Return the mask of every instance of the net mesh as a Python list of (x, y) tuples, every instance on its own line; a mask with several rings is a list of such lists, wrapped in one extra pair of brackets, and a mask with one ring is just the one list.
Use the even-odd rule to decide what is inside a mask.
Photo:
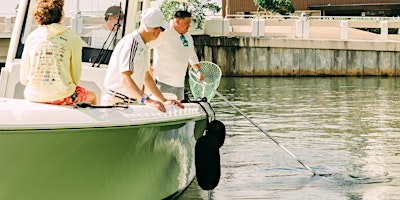
[[(222, 74), (220, 69), (219, 66), (214, 63), (207, 61), (202, 61), (198, 64), (200, 65), (200, 69), (203, 71), (204, 79), (203, 83), (197, 81), (196, 74), (193, 68), (189, 69), (190, 73), (189, 74), (189, 83), (191, 91), (192, 94), (195, 99), (206, 97), (208, 102), (209, 101), (215, 96), (214, 89), (215, 91), (218, 87), (220, 83), (221, 76)], [(211, 86), (214, 90), (211, 89), (207, 86), (205, 85), (207, 85)]]

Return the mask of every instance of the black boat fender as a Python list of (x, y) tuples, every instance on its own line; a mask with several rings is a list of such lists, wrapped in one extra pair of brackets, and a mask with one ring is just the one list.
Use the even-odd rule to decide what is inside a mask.
[(212, 190), (218, 185), (220, 178), (221, 173), (219, 148), (223, 145), (225, 138), (226, 133), (224, 124), (218, 120), (214, 120), (208, 124), (206, 134), (198, 139), (195, 146), (195, 159), (196, 173), (197, 181), (200, 187), (204, 190)]
[(220, 159), (218, 143), (216, 139), (208, 135), (204, 135), (199, 138), (196, 143), (195, 148), (195, 158), (196, 174), (198, 185), (204, 190), (212, 190), (218, 185), (221, 173), (220, 168)]
[(219, 148), (223, 146), (225, 139), (226, 135), (226, 131), (225, 126), (221, 121), (217, 120), (213, 120), (208, 124), (207, 129), (206, 135), (209, 135), (213, 137), (217, 140)]

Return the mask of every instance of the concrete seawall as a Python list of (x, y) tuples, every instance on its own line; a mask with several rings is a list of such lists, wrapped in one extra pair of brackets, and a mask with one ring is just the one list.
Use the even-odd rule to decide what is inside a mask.
[(305, 39), (270, 37), (261, 38), (251, 37), (228, 37), (220, 36), (216, 37), (205, 35), (193, 36), (197, 52), (200, 60), (208, 60), (216, 63), (220, 66), (224, 76), (400, 76), (400, 42), (393, 40), (376, 40), (372, 41), (364, 40), (349, 40)]

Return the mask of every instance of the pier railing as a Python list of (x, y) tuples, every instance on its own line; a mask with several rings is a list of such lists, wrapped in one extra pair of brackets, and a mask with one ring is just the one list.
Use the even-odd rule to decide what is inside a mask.
[(0, 13), (0, 63), (5, 63), (7, 52), (8, 51), (9, 39), (11, 36), (12, 29), (14, 25), (15, 21), (15, 14), (5, 13)]
[[(210, 17), (206, 19), (204, 27), (204, 33), (208, 35), (231, 36), (267, 37), (305, 38), (313, 38), (336, 39), (342, 40), (353, 39), (382, 40), (396, 40), (400, 39), (400, 34), (389, 34), (388, 30), (392, 28), (400, 29), (400, 17), (363, 17), (341, 16), (289, 16), (267, 15), (227, 15), (226, 17), (218, 16)], [(361, 28), (380, 28), (380, 34), (377, 34), (361, 30)]]
[[(244, 14), (237, 14), (235, 15), (228, 15), (224, 17), (220, 16), (210, 16), (205, 20), (204, 29), (200, 34), (214, 35), (219, 36), (238, 36), (261, 37), (305, 38), (338, 39), (342, 40), (351, 39), (386, 40), (400, 40), (400, 34), (389, 34), (388, 30), (393, 28), (400, 29), (400, 17), (372, 17), (340, 16), (298, 16), (290, 15), (286, 16), (276, 15)], [(0, 16), (0, 33), (3, 38), (11, 36), (12, 29), (15, 21), (15, 16)], [(94, 24), (87, 27), (94, 27), (102, 23), (103, 17), (85, 17), (83, 24)], [(362, 28), (377, 28), (381, 29), (380, 34), (375, 34), (370, 32), (359, 30)], [(69, 16), (65, 21), (67, 26), (71, 26)], [(81, 34), (91, 30), (83, 30)]]
[(15, 22), (15, 16), (7, 15), (9, 16), (2, 16), (0, 12), (0, 32), (11, 32), (14, 24)]
[[(342, 41), (351, 40), (388, 41), (396, 42), (400, 41), (400, 34), (389, 34), (389, 29), (400, 29), (400, 17), (387, 17), (325, 16), (307, 16), (303, 15), (297, 16), (293, 15), (289, 16), (254, 14), (239, 14), (235, 15), (227, 15), (226, 17), (218, 16), (208, 16), (204, 24), (204, 30), (191, 33), (193, 34), (204, 34), (214, 36), (239, 36), (260, 38), (265, 37), (275, 38), (306, 39), (330, 39)], [(15, 20), (15, 15), (5, 14), (0, 14), (0, 62), (4, 64), (9, 40)], [(90, 15), (83, 18), (84, 29), (77, 32), (81, 35), (85, 35), (93, 29), (101, 27), (104, 19), (96, 15)], [(363, 28), (380, 28), (380, 34), (359, 30)], [(71, 16), (66, 16), (65, 25), (72, 27), (72, 20)]]

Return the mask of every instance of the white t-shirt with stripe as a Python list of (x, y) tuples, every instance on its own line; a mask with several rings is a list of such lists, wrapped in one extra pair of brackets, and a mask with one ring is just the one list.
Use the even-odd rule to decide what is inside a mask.
[(127, 71), (133, 71), (132, 78), (136, 85), (141, 89), (143, 85), (146, 72), (149, 70), (150, 66), (148, 60), (148, 49), (138, 32), (136, 30), (131, 33), (123, 37), (117, 44), (111, 56), (109, 63), (107, 72), (105, 78), (104, 85), (106, 89), (115, 91), (123, 94), (129, 97), (133, 98), (131, 94), (127, 90), (124, 86), (121, 81), (121, 73)]

